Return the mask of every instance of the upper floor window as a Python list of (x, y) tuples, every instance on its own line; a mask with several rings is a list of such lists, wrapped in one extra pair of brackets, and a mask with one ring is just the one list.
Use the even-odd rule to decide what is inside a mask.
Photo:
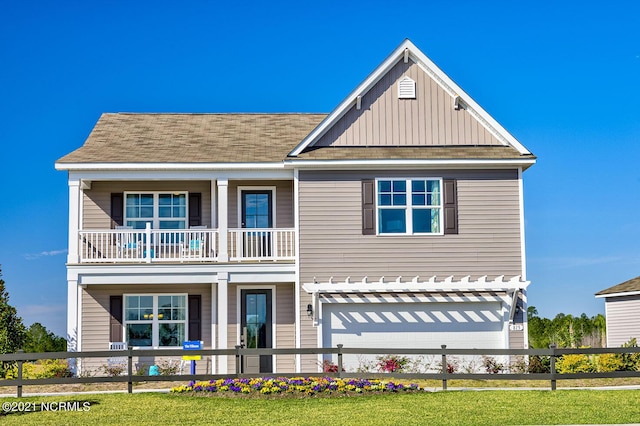
[(442, 234), (442, 179), (414, 178), (410, 179), (377, 179), (377, 212), (378, 234)]
[(152, 228), (161, 229), (187, 229), (187, 195), (184, 191), (174, 193), (125, 193), (125, 224), (135, 229), (144, 229), (147, 222), (151, 223)]

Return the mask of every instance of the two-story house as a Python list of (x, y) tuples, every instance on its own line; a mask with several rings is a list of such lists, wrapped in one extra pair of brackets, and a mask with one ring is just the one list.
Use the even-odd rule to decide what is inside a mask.
[[(343, 344), (347, 347), (387, 347), (526, 348), (526, 278), (522, 174), (536, 158), (431, 61), (407, 39), (329, 114), (103, 114), (82, 147), (58, 160), (55, 167), (69, 174), (68, 330), (70, 348), (83, 351), (108, 349), (110, 342), (126, 342), (129, 347), (156, 348), (180, 347), (185, 340), (203, 340), (205, 348), (232, 348), (241, 342), (249, 347), (304, 348)], [(245, 371), (292, 372), (318, 369), (318, 358), (310, 356), (279, 355), (250, 360)], [(222, 374), (235, 369), (233, 356), (211, 359), (207, 370)], [(346, 358), (347, 368), (353, 368), (356, 360)]]

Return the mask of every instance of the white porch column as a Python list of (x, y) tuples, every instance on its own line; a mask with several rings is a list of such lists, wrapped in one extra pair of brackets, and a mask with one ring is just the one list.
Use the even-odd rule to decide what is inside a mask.
[[(67, 340), (67, 351), (71, 352), (75, 352), (79, 350), (78, 307), (79, 307), (78, 303), (79, 301), (77, 280), (68, 280), (67, 297), (67, 334), (66, 338)], [(75, 373), (77, 369), (76, 359), (69, 359), (70, 369)]]
[(217, 202), (219, 242), (219, 251), (218, 258), (220, 262), (226, 262), (229, 260), (228, 245), (228, 179), (217, 179), (217, 196), (218, 204)]
[[(211, 284), (211, 307), (210, 305), (211, 312), (211, 349), (218, 349), (219, 347), (217, 339), (217, 326), (218, 322), (217, 313), (217, 284)], [(216, 363), (216, 357), (212, 355), (212, 374), (217, 374), (218, 370)]]
[(71, 264), (75, 264), (79, 263), (79, 243), (79, 237), (78, 232), (80, 228), (80, 210), (81, 202), (80, 202), (82, 193), (80, 189), (80, 179), (70, 179), (68, 183), (69, 189), (69, 224), (68, 229), (69, 235), (67, 263)]
[[(228, 324), (228, 279), (229, 277), (227, 272), (218, 272), (217, 297), (217, 319), (218, 331), (217, 335), (218, 343), (218, 349), (228, 349), (228, 334), (227, 330)], [(226, 374), (228, 371), (227, 360), (228, 356), (219, 356), (218, 374)]]
[[(295, 348), (301, 348), (301, 312), (300, 305), (301, 301), (300, 288), (301, 287), (300, 280), (300, 230), (299, 197), (299, 169), (294, 169), (294, 215), (295, 237), (295, 247), (296, 259), (294, 291), (295, 315)], [(301, 358), (300, 354), (295, 354), (295, 372), (301, 372)]]

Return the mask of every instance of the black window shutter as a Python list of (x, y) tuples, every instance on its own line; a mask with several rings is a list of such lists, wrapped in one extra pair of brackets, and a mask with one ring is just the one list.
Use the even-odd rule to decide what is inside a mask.
[(362, 181), (362, 235), (376, 235), (375, 222), (375, 181), (371, 179)]
[(202, 308), (201, 299), (201, 295), (188, 295), (188, 306), (189, 310), (188, 315), (188, 341), (197, 341), (202, 340), (201, 313)]
[(201, 193), (189, 193), (189, 226), (201, 226), (202, 224), (201, 214), (202, 210), (201, 202), (202, 196), (201, 198)]
[(114, 225), (121, 226), (123, 225), (124, 207), (124, 200), (123, 193), (111, 193), (111, 218)]
[(122, 320), (123, 316), (123, 298), (121, 294), (116, 296), (110, 296), (110, 342), (123, 342)]
[(444, 189), (443, 191), (444, 195), (443, 199), (444, 207), (444, 234), (458, 234), (458, 217), (457, 194), (457, 181), (454, 179), (446, 179), (443, 181)]

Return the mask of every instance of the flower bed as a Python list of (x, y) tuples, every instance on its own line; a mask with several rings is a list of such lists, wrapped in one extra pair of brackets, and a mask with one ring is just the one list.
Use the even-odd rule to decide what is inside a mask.
[(355, 379), (343, 379), (327, 377), (300, 377), (288, 378), (280, 377), (272, 378), (267, 377), (263, 378), (233, 378), (204, 381), (193, 381), (188, 384), (172, 388), (171, 393), (233, 394), (242, 395), (296, 395), (345, 394), (409, 392), (419, 391), (420, 387), (416, 384), (405, 384), (379, 380)]

